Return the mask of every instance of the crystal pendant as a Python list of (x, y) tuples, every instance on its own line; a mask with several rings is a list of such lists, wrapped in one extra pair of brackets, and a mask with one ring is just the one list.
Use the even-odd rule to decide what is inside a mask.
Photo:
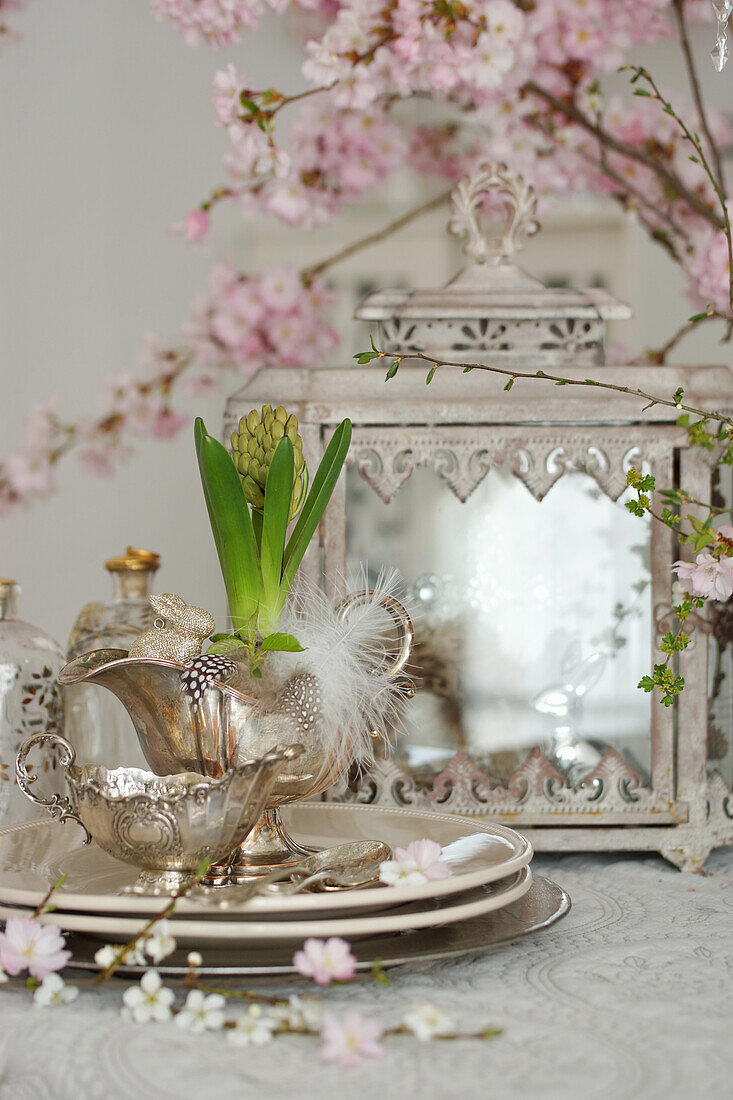
[[(15, 783), (15, 756), (22, 742), (34, 734), (48, 730), (59, 732), (62, 720), (61, 692), (55, 680), (63, 664), (63, 654), (59, 645), (41, 630), (17, 618), (15, 607), (19, 589), (15, 581), (0, 578), (0, 825), (7, 825), (26, 821), (38, 817), (37, 809), (26, 799)], [(63, 773), (53, 752), (44, 752), (37, 783), (40, 795), (48, 797), (55, 793), (65, 793)]]
[(712, 5), (719, 22), (725, 23), (727, 21), (733, 10), (733, 0), (712, 0)]
[[(152, 625), (153, 613), (148, 599), (160, 560), (157, 554), (128, 547), (127, 553), (106, 561), (105, 566), (112, 580), (112, 599), (108, 602), (93, 602), (82, 608), (71, 631), (67, 647), (67, 660), (71, 660), (90, 650), (107, 648), (128, 650), (132, 641), (143, 631)], [(130, 718), (122, 704), (106, 689), (86, 684), (76, 684), (65, 688), (65, 720), (64, 735), (73, 744), (80, 762), (100, 764), (110, 768), (125, 766), (148, 768)]]
[(718, 39), (714, 47), (711, 52), (711, 56), (715, 69), (721, 73), (727, 62), (729, 53), (727, 37), (724, 32)]

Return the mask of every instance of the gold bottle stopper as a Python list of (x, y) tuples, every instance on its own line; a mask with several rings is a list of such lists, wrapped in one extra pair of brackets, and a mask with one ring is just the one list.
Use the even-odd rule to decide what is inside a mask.
[(153, 552), (128, 546), (125, 554), (108, 559), (105, 563), (105, 568), (111, 572), (155, 572), (160, 566), (160, 556)]

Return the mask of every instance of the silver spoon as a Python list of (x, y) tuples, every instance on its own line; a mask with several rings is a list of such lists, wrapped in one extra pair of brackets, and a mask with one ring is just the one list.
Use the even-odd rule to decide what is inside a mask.
[[(346, 843), (314, 853), (304, 859), (294, 867), (281, 868), (266, 876), (259, 877), (241, 885), (222, 888), (201, 887), (191, 896), (222, 909), (246, 903), (253, 897), (266, 891), (277, 883), (284, 883), (281, 888), (271, 892), (281, 894), (294, 894), (314, 886), (324, 890), (353, 889), (365, 887), (379, 880), (379, 867), (382, 862), (392, 857), (392, 850), (386, 843), (378, 841), (357, 841)], [(292, 884), (284, 885), (290, 879)]]

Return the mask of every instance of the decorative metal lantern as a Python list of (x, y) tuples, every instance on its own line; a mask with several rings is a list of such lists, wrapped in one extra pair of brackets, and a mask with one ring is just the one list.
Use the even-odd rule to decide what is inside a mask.
[[(348, 415), (354, 424), (349, 470), (327, 512), (321, 536), (322, 561), (311, 560), (309, 569), (327, 585), (358, 561), (397, 567), (416, 618), (415, 677), (417, 692), (408, 712), (406, 731), (374, 766), (333, 796), (378, 804), (396, 804), (488, 816), (520, 827), (539, 850), (650, 850), (686, 869), (699, 869), (714, 846), (733, 842), (733, 706), (731, 699), (733, 632), (730, 605), (708, 605), (691, 625), (693, 642), (678, 658), (687, 685), (675, 707), (667, 708), (635, 686), (657, 658), (658, 639), (672, 624), (672, 562), (681, 555), (669, 528), (633, 517), (623, 506), (629, 467), (651, 472), (660, 488), (682, 486), (697, 500), (711, 499), (715, 455), (690, 445), (673, 409), (655, 405), (643, 413), (638, 399), (605, 390), (518, 381), (507, 393), (502, 375), (440, 368), (427, 388), (425, 367), (404, 362), (389, 384), (375, 367), (269, 371), (250, 380), (226, 405), (225, 436), (243, 413), (259, 403), (284, 404), (297, 412), (308, 461), (316, 461), (335, 424)], [(443, 290), (375, 293), (358, 308), (356, 317), (377, 322), (379, 349), (409, 358), (410, 353), (535, 373), (538, 369), (671, 395), (681, 386), (690, 404), (727, 411), (733, 408), (733, 377), (725, 367), (608, 367), (602, 364), (605, 321), (630, 316), (628, 308), (600, 290), (548, 289), (512, 264), (522, 238), (537, 230), (532, 188), (490, 165), (455, 189), (450, 231), (467, 237), (468, 267)], [(488, 243), (478, 223), (482, 197), (497, 192), (512, 211), (509, 227), (498, 242)]]

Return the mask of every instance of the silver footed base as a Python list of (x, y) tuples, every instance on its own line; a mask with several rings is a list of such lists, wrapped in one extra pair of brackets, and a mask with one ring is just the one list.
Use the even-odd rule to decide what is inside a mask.
[(281, 819), (278, 809), (271, 809), (263, 813), (246, 839), (226, 861), (211, 865), (206, 877), (202, 881), (205, 886), (241, 885), (253, 879), (298, 865), (304, 856), (312, 854), (315, 849), (301, 845), (290, 836)]

